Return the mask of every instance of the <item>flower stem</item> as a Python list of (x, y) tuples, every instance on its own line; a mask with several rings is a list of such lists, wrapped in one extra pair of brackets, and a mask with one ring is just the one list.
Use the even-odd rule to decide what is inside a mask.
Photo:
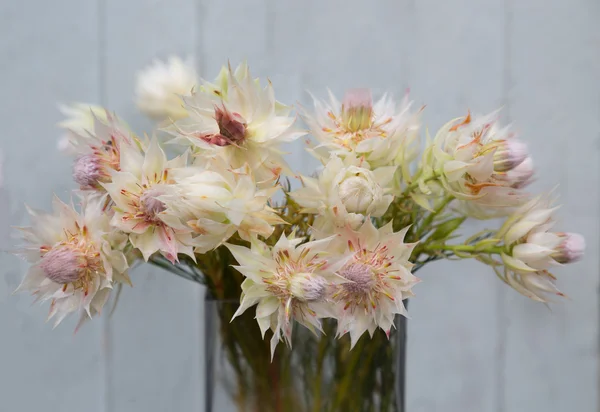
[(424, 220), (417, 231), (416, 234), (417, 239), (420, 239), (423, 234), (427, 232), (430, 228), (429, 227), (437, 216), (442, 213), (448, 204), (453, 200), (454, 200), (454, 196), (448, 194), (442, 201), (438, 206), (435, 211), (430, 213)]
[(322, 375), (322, 370), (326, 352), (328, 347), (329, 337), (321, 336), (319, 340), (317, 362), (317, 368), (315, 376), (314, 392), (313, 407), (313, 412), (321, 412), (321, 397)]
[(163, 257), (158, 255), (156, 256), (152, 256), (147, 262), (151, 264), (166, 270), (179, 276), (192, 281), (199, 282), (194, 274), (184, 269), (181, 265), (177, 264), (173, 264)]

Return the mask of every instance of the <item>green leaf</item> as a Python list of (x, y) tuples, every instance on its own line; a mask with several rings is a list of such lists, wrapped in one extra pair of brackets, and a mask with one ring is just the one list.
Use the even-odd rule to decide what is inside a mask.
[(465, 215), (460, 217), (454, 218), (446, 221), (438, 225), (437, 229), (434, 231), (430, 237), (431, 240), (444, 240), (448, 238), (455, 230), (459, 228), (461, 224), (465, 221), (466, 217)]

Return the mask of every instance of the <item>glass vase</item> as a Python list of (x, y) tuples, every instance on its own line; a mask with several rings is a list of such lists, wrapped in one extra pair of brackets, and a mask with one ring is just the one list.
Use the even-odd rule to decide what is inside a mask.
[(269, 347), (270, 331), (262, 337), (252, 309), (231, 321), (239, 305), (237, 301), (226, 301), (207, 298), (205, 302), (205, 333), (206, 385), (205, 412), (212, 412), (324, 412), (359, 411), (404, 412), (406, 333), (406, 318), (397, 315), (395, 327), (389, 338), (379, 328), (371, 339), (367, 333), (361, 337), (351, 351), (349, 335), (335, 339), (335, 322), (327, 319), (322, 323), (325, 334), (316, 336), (300, 325), (294, 325), (293, 349), (289, 349), (283, 342), (279, 344), (272, 360)]

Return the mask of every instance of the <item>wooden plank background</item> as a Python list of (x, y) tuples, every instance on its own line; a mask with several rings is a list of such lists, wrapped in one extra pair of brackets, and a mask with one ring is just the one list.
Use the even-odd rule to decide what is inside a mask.
[[(424, 121), (431, 130), (470, 109), (482, 113), (503, 106), (503, 115), (528, 143), (538, 168), (537, 190), (547, 190), (559, 183), (562, 203), (560, 228), (585, 234), (589, 250), (585, 261), (559, 270), (560, 285), (571, 299), (550, 308), (528, 301), (499, 282), (487, 268), (472, 262), (435, 264), (425, 269), (410, 309), (408, 379), (408, 411), (554, 412), (599, 410), (598, 390), (599, 160), (600, 100), (600, 4), (595, 0), (387, 0), (369, 3), (361, 1), (189, 0), (55, 0), (51, 2), (23, 0), (0, 2), (0, 145), (4, 186), (0, 187), (0, 249), (11, 248), (10, 225), (26, 223), (22, 203), (48, 209), (52, 192), (66, 199), (71, 188), (70, 166), (55, 148), (59, 132), (55, 125), (61, 118), (55, 103), (81, 101), (104, 104), (121, 115), (139, 132), (150, 130), (152, 124), (137, 114), (133, 103), (134, 73), (152, 61), (173, 54), (193, 57), (202, 75), (212, 78), (223, 63), (248, 59), (254, 74), (271, 78), (280, 101), (309, 103), (306, 89), (323, 96), (327, 86), (340, 95), (348, 87), (372, 86), (378, 94), (388, 90), (399, 98), (408, 87), (417, 104), (427, 104)], [(203, 407), (204, 382), (202, 288), (159, 270), (141, 267), (133, 274), (134, 288), (125, 290), (115, 317), (95, 321), (74, 337), (69, 322), (53, 331), (44, 321), (47, 307), (32, 306), (29, 295), (11, 296), (26, 266), (11, 255), (0, 256), (0, 411), (123, 412), (196, 411)], [(291, 165), (305, 172), (315, 163), (294, 144)]]

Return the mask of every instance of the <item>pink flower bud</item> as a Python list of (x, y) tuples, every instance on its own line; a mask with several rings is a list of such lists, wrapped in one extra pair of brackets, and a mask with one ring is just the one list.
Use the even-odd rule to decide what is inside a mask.
[(372, 95), (370, 89), (351, 89), (346, 92), (342, 103), (341, 116), (343, 124), (349, 131), (354, 132), (370, 128), (372, 123), (373, 105)]
[(506, 172), (512, 170), (523, 162), (528, 156), (528, 152), (526, 144), (519, 140), (514, 138), (511, 138), (500, 142), (494, 155), (494, 171), (499, 172)]
[(73, 166), (73, 177), (76, 183), (79, 184), (82, 189), (96, 189), (100, 187), (99, 182), (107, 182), (107, 175), (104, 171), (102, 161), (96, 156), (92, 154), (88, 154), (78, 157)]
[(530, 156), (525, 159), (519, 165), (505, 173), (504, 178), (509, 182), (510, 186), (516, 189), (521, 189), (528, 185), (532, 182), (534, 173), (534, 169), (533, 162)]
[(80, 251), (64, 246), (53, 248), (44, 255), (41, 261), (40, 266), (46, 277), (54, 282), (61, 284), (66, 284), (77, 281), (80, 277), (86, 262), (85, 256)]
[(343, 284), (344, 289), (348, 292), (356, 294), (362, 294), (370, 291), (375, 282), (373, 270), (370, 266), (362, 263), (351, 263), (344, 266), (339, 273), (343, 277), (350, 281)]
[(552, 256), (557, 262), (565, 264), (579, 260), (583, 257), (585, 248), (585, 240), (583, 236), (575, 233), (557, 233), (562, 239), (561, 244), (557, 247), (556, 251)]

